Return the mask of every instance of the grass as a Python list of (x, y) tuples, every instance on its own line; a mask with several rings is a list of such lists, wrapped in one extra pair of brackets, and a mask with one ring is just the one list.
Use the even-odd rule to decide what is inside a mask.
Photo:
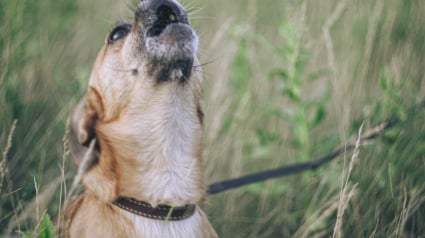
[[(315, 171), (256, 184), (212, 196), (204, 207), (218, 233), (224, 237), (425, 237), (425, 138), (424, 111), (411, 112), (407, 109), (424, 98), (425, 92), (425, 48), (424, 3), (420, 1), (379, 0), (375, 1), (298, 0), (293, 1), (218, 1), (182, 1), (192, 8), (191, 20), (201, 39), (199, 58), (204, 65), (204, 108), (206, 115), (204, 142), (204, 159), (207, 181), (212, 182), (282, 165), (306, 161), (328, 153), (335, 147), (348, 144), (358, 134), (362, 124), (365, 132), (386, 118), (395, 115), (402, 119), (398, 125), (370, 143), (360, 145), (355, 154), (345, 156)], [(6, 237), (17, 232), (23, 236), (54, 237), (46, 213), (53, 217), (64, 203), (74, 171), (68, 157), (63, 140), (69, 112), (84, 92), (93, 61), (109, 28), (117, 19), (130, 18), (134, 1), (59, 1), (47, 0), (40, 3), (21, 0), (5, 0), (0, 2), (0, 144), (2, 154), (0, 170), (0, 234)]]

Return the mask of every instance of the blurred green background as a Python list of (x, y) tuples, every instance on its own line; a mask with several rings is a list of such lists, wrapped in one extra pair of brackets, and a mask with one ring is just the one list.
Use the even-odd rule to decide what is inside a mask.
[[(425, 237), (425, 115), (423, 110), (410, 114), (409, 109), (425, 97), (425, 3), (421, 0), (355, 0), (281, 0), (253, 0), (215, 1), (185, 0), (191, 20), (200, 37), (201, 43), (198, 55), (204, 66), (204, 109), (206, 113), (204, 144), (204, 159), (207, 181), (213, 182), (269, 168), (310, 160), (329, 153), (338, 146), (345, 146), (357, 134), (363, 122), (365, 132), (392, 115), (401, 118), (401, 123), (371, 143), (360, 147), (360, 154), (352, 160), (351, 153), (315, 171), (256, 184), (212, 196), (203, 206), (221, 237)], [(128, 0), (115, 1), (51, 0), (36, 1), (22, 0), (0, 0), (0, 7), (0, 202), (0, 234), (6, 236), (18, 232), (34, 232), (45, 211), (53, 217), (59, 209), (65, 190), (61, 170), (70, 181), (74, 172), (66, 151), (65, 132), (69, 112), (85, 92), (92, 64), (111, 25), (121, 19), (131, 19), (137, 2)], [(349, 174), (350, 161), (354, 161), (353, 168)], [(16, 127), (11, 135), (15, 119)]]

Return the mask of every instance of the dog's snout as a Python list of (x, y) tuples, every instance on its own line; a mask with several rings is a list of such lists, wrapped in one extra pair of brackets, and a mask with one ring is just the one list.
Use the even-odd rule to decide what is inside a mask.
[(180, 4), (173, 0), (143, 0), (138, 6), (136, 13), (136, 19), (146, 31), (148, 37), (154, 37), (160, 35), (167, 26), (174, 23), (178, 23), (189, 24), (187, 14), (184, 9)]
[(148, 74), (156, 78), (157, 82), (164, 82), (174, 80), (186, 81), (190, 79), (193, 68), (194, 60), (198, 45), (198, 38), (192, 27), (190, 26), (187, 13), (183, 6), (176, 0), (143, 0), (137, 7), (135, 14), (135, 24), (136, 34), (138, 41), (146, 51), (149, 62)]

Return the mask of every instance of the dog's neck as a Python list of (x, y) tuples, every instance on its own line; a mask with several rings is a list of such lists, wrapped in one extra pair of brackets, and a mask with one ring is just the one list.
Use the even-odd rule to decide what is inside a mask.
[(106, 139), (100, 142), (101, 150), (106, 149), (117, 158), (109, 158), (116, 161), (117, 191), (118, 196), (128, 197), (147, 202), (154, 206), (161, 204), (172, 206), (180, 206), (197, 203), (204, 198), (205, 194), (201, 164), (201, 150), (202, 128), (197, 111), (197, 103), (192, 92), (187, 90), (188, 85), (175, 85), (179, 82), (171, 82), (152, 94), (134, 95), (135, 101), (129, 104), (117, 120), (110, 123), (100, 124), (96, 132), (104, 135), (98, 137)]

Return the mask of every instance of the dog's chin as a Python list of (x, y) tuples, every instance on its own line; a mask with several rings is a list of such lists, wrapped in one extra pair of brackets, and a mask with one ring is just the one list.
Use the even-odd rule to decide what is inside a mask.
[(186, 81), (190, 78), (193, 66), (194, 59), (198, 45), (198, 38), (193, 30), (188, 24), (180, 23), (174, 23), (166, 26), (162, 29), (155, 29), (157, 26), (152, 26), (147, 32), (145, 39), (145, 44), (151, 68), (149, 71), (155, 74), (158, 82), (167, 81), (177, 79), (180, 81)]

